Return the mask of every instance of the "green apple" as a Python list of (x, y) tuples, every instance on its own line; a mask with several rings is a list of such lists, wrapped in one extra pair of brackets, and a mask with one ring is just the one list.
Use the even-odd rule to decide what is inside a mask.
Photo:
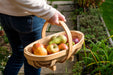
[(67, 37), (64, 35), (60, 35), (56, 37), (58, 38), (62, 41), (59, 43), (66, 43), (67, 41)]
[(59, 52), (59, 48), (57, 44), (51, 44), (47, 46), (47, 50), (49, 54), (53, 54), (54, 53)]
[[(69, 46), (69, 43), (68, 42), (65, 44)], [(75, 45), (74, 41), (73, 43), (72, 41), (72, 45)]]

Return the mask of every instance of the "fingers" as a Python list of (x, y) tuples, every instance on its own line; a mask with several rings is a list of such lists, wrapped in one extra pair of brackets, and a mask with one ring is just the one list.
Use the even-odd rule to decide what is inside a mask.
[(47, 21), (51, 24), (54, 25), (58, 25), (59, 23), (58, 19), (59, 20), (57, 13), (55, 13), (54, 16), (53, 16)]
[(65, 16), (60, 13), (61, 12), (56, 12), (48, 21), (50, 24), (55, 25), (59, 25), (59, 21), (62, 21), (66, 22)]
[(54, 25), (59, 25), (59, 18), (57, 14), (53, 22)]
[(62, 17), (59, 17), (60, 20), (66, 22), (66, 20), (63, 14)]
[(59, 20), (66, 22), (65, 16), (63, 15), (59, 12), (58, 14), (59, 16)]

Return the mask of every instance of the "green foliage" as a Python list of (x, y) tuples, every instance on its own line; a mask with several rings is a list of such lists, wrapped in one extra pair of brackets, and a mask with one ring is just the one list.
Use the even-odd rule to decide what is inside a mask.
[(1, 47), (0, 48), (0, 71), (3, 71), (4, 68), (8, 59), (8, 57), (10, 53), (7, 49), (7, 48), (3, 46)]
[(0, 25), (0, 30), (2, 30), (2, 27)]
[(74, 0), (75, 3), (80, 7), (84, 8), (84, 10), (90, 7), (91, 7), (95, 8), (100, 6), (103, 2), (102, 0)]
[[(103, 39), (105, 40), (101, 39), (103, 40), (97, 42), (95, 43), (91, 41), (89, 42), (91, 42), (89, 46), (89, 47), (86, 48), (85, 44), (84, 47), (85, 45), (84, 50), (84, 54), (85, 56), (82, 56), (82, 60), (80, 60), (84, 63), (82, 65), (78, 64), (76, 64), (81, 66), (79, 67), (83, 67), (85, 65), (86, 66), (84, 71), (83, 69), (82, 72), (83, 75), (88, 74), (97, 74), (101, 73), (101, 75), (109, 75), (113, 74), (113, 47), (110, 47), (110, 46), (107, 39)], [(86, 54), (86, 50), (90, 51), (91, 52), (87, 53), (87, 56)]]
[[(102, 5), (100, 8), (104, 21), (111, 35), (113, 35), (113, 25), (112, 27), (113, 23), (113, 0), (106, 0)], [(113, 38), (112, 37), (112, 39), (113, 39)]]
[(83, 69), (82, 65), (83, 67), (83, 62), (85, 61), (79, 61), (77, 62), (76, 63), (73, 67), (74, 69), (71, 71), (76, 75), (81, 75), (81, 73)]
[[(9, 43), (8, 39), (5, 33), (3, 36), (0, 36), (0, 40), (1, 38), (0, 43), (1, 41), (0, 46), (0, 71), (3, 71), (5, 67), (7, 60), (8, 62), (8, 57), (11, 53), (10, 52), (7, 48), (8, 47), (3, 45)], [(2, 26), (0, 26), (0, 30), (3, 30)]]
[(1, 22), (0, 24), (0, 30), (2, 30), (3, 29), (1, 25)]
[(9, 43), (9, 41), (6, 35), (3, 36), (4, 42), (5, 43)]
[[(82, 65), (81, 65), (78, 63), (74, 64), (77, 66), (78, 65), (80, 66), (76, 68), (74, 66), (74, 71), (75, 75), (77, 74), (77, 70), (75, 69), (79, 69), (83, 71), (80, 72), (80, 75), (84, 75), (88, 74), (95, 75), (112, 75), (113, 73), (113, 47), (111, 47), (108, 40), (106, 40), (107, 36), (107, 34), (104, 27), (103, 26), (102, 22), (101, 21), (100, 14), (101, 16), (100, 11), (100, 9), (95, 9), (89, 8), (87, 12), (82, 11), (84, 10), (85, 9), (81, 8), (76, 10), (72, 13), (77, 15), (74, 16), (81, 15), (84, 15), (82, 16), (81, 16), (79, 22), (80, 20), (80, 31), (84, 33), (85, 35), (85, 40), (86, 44), (86, 46), (84, 42), (83, 50), (84, 48), (84, 52), (83, 56), (80, 52), (79, 56), (83, 58), (81, 59), (83, 60), (77, 62), (81, 62), (82, 61)], [(74, 21), (76, 21), (76, 18), (73, 18)], [(85, 71), (83, 67), (85, 66)], [(110, 21), (112, 20), (107, 19)], [(83, 9), (83, 10), (79, 10), (82, 9)]]
[(86, 45), (87, 43), (88, 45), (90, 40), (94, 42), (101, 41), (99, 40), (107, 38), (107, 34), (105, 29), (101, 20), (100, 14), (98, 9), (90, 9), (90, 11), (86, 13), (85, 13), (78, 17), (80, 18), (78, 18), (79, 24), (77, 24), (81, 27), (79, 28), (81, 32), (83, 32), (85, 35), (85, 39), (87, 40), (86, 43)]

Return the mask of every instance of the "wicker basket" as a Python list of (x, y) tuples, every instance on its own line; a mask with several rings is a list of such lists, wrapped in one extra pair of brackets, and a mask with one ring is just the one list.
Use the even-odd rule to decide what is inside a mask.
[[(30, 44), (24, 48), (24, 54), (29, 64), (36, 68), (42, 67), (46, 67), (51, 69), (55, 71), (56, 70), (56, 66), (55, 66), (57, 62), (62, 63), (70, 58), (71, 59), (73, 58), (74, 54), (76, 54), (81, 48), (83, 44), (84, 40), (84, 34), (81, 32), (72, 30), (70, 31), (67, 26), (64, 22), (60, 21), (60, 25), (62, 26), (65, 31), (59, 32), (45, 37), (46, 30), (48, 23), (49, 22), (45, 22), (45, 23), (42, 30), (42, 39), (40, 39)], [(67, 34), (68, 39), (69, 43), (69, 48), (68, 50), (64, 50), (53, 54), (42, 56), (38, 56), (33, 54), (31, 49), (33, 45), (34, 44), (39, 42), (40, 43), (47, 45), (51, 37), (55, 35), (60, 35), (62, 34)], [(75, 37), (76, 37), (80, 39), (80, 41), (76, 44), (72, 46), (72, 38)]]

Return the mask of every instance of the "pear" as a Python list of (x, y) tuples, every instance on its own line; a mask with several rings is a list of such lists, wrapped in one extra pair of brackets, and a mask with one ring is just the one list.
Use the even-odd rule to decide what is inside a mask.
[(64, 35), (59, 35), (57, 36), (52, 36), (50, 41), (49, 44), (51, 44), (56, 43), (54, 44), (66, 43), (67, 41), (67, 37)]
[(61, 43), (61, 39), (57, 38), (52, 40), (48, 43), (51, 44), (60, 44)]
[(52, 40), (56, 39), (57, 36), (52, 36), (51, 39)]

